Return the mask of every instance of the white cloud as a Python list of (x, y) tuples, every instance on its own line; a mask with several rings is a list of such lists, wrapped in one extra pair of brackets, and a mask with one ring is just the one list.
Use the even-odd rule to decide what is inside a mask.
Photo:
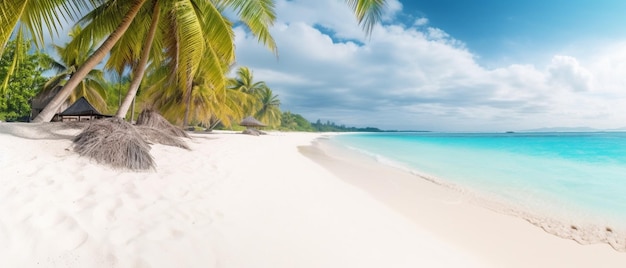
[(422, 17), (423, 18), (419, 18), (415, 20), (414, 25), (415, 26), (423, 26), (428, 24), (429, 22), (430, 21), (426, 18)]
[[(310, 120), (332, 120), (340, 124), (381, 127), (391, 129), (470, 130), (514, 130), (554, 126), (588, 126), (602, 128), (614, 128), (626, 126), (626, 77), (626, 43), (617, 48), (608, 48), (584, 61), (571, 56), (555, 55), (549, 65), (517, 64), (491, 69), (478, 65), (477, 56), (468, 51), (462, 42), (453, 38), (442, 29), (404, 27), (401, 23), (378, 25), (369, 40), (363, 38), (364, 34), (356, 24), (354, 17), (343, 1), (320, 0), (278, 1), (278, 22), (271, 32), (278, 44), (280, 56), (278, 60), (241, 29), (236, 29), (238, 62), (255, 70), (255, 78), (264, 81), (282, 97), (283, 109), (302, 114)], [(356, 40), (363, 43), (343, 42), (329, 36), (327, 30), (332, 30), (336, 37)], [(425, 17), (420, 23), (429, 23)]]
[(390, 21), (394, 20), (398, 13), (402, 11), (403, 7), (402, 3), (399, 2), (401, 1), (395, 0), (387, 0), (386, 3), (383, 15), (382, 17), (383, 21)]
[(587, 91), (591, 89), (591, 83), (592, 77), (591, 73), (581, 66), (576, 58), (571, 57), (569, 56), (557, 55), (552, 58), (551, 64), (548, 67), (548, 71), (550, 75), (550, 81), (559, 86), (563, 86), (574, 91)]

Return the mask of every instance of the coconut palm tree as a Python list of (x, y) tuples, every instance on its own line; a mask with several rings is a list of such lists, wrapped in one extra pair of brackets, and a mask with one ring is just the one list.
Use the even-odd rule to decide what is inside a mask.
[(229, 89), (249, 95), (251, 97), (246, 101), (241, 103), (245, 115), (254, 115), (256, 118), (273, 127), (280, 125), (281, 112), (279, 108), (280, 102), (277, 95), (273, 95), (272, 91), (264, 81), (254, 81), (253, 72), (247, 67), (241, 67), (237, 70), (235, 78), (231, 78), (229, 81)]
[[(72, 77), (76, 71), (84, 62), (89, 54), (93, 52), (94, 43), (86, 43), (81, 46), (73, 49), (68, 49), (67, 45), (63, 46), (54, 45), (53, 48), (60, 57), (60, 61), (52, 60), (49, 67), (57, 71), (57, 75), (50, 78), (43, 87), (42, 92), (49, 92), (64, 84), (68, 78)], [(106, 112), (107, 108), (106, 97), (106, 88), (104, 80), (104, 71), (97, 69), (93, 69), (89, 73), (78, 85), (78, 90), (73, 91), (69, 98), (69, 102), (73, 103), (79, 98), (84, 96), (95, 108), (102, 112)], [(69, 33), (69, 37), (76, 37), (81, 31), (81, 26), (75, 26)]]
[(234, 78), (229, 79), (229, 89), (233, 90), (247, 94), (253, 96), (246, 101), (241, 103), (241, 105), (246, 115), (251, 115), (255, 113), (261, 108), (259, 100), (256, 94), (263, 89), (268, 87), (264, 81), (254, 82), (253, 72), (247, 67), (243, 66), (238, 69)]
[[(88, 8), (93, 0), (2, 0), (0, 3), (0, 55), (2, 55), (5, 47), (9, 39), (13, 38), (17, 39), (17, 44), (23, 44), (22, 40), (32, 39), (39, 48), (43, 47), (45, 33), (58, 33), (61, 25), (67, 20), (72, 20), (77, 17), (80, 8)], [(5, 79), (0, 86), (0, 92), (4, 92), (9, 79), (15, 70), (19, 65), (20, 59), (14, 56), (12, 64)]]
[[(214, 71), (213, 77), (218, 78), (217, 84), (226, 84), (226, 70), (221, 69), (223, 60), (230, 63), (234, 60), (234, 36), (232, 32), (232, 25), (222, 12), (227, 8), (234, 10), (238, 17), (259, 40), (276, 53), (276, 46), (269, 33), (269, 28), (275, 19), (273, 0), (220, 0), (216, 1), (196, 0), (149, 0), (115, 1), (109, 0), (94, 10), (86, 19), (92, 27), (85, 27), (88, 32), (80, 39), (97, 37), (112, 29), (112, 25), (118, 25), (101, 46), (76, 74), (86, 75), (85, 69), (93, 68), (104, 56), (100, 54), (109, 52), (130, 28), (129, 36), (134, 37), (128, 45), (134, 45), (131, 51), (134, 60), (138, 63), (133, 71), (133, 81), (126, 98), (116, 115), (121, 116), (128, 110), (126, 103), (130, 103), (144, 75), (151, 51), (164, 52), (170, 55), (154, 58), (173, 61), (171, 73), (175, 73), (183, 84), (189, 84), (196, 72), (201, 58), (206, 55), (205, 50), (210, 51), (211, 58), (202, 60), (212, 60)], [(75, 87), (77, 83), (71, 79), (50, 104), (34, 121), (46, 121), (53, 116), (52, 108), (60, 105), (59, 99), (68, 95)], [(161, 46), (153, 39), (157, 34), (157, 28), (162, 32), (161, 38), (176, 40), (169, 43), (176, 45), (169, 47)], [(147, 35), (138, 34), (146, 29), (150, 29)], [(136, 46), (139, 42), (143, 46)], [(154, 42), (155, 48), (151, 48)], [(164, 21), (161, 25), (159, 20)]]
[(276, 127), (280, 125), (282, 112), (280, 110), (280, 100), (278, 99), (278, 95), (274, 95), (271, 89), (265, 87), (258, 90), (255, 94), (259, 101), (260, 105), (260, 109), (255, 113), (255, 117), (259, 120), (265, 123), (271, 127)]
[[(117, 25), (108, 36), (101, 45), (85, 62), (66, 83), (61, 91), (55, 96), (38, 116), (32, 122), (46, 122), (51, 120), (56, 110), (79, 84), (83, 79), (96, 65), (100, 63), (126, 31), (143, 5), (148, 0), (116, 1), (108, 0), (100, 8), (108, 9), (108, 8), (117, 10), (118, 14), (124, 14), (120, 20), (111, 20), (101, 26), (106, 29), (116, 22)], [(98, 40), (99, 35), (94, 35), (89, 38)]]
[[(125, 7), (120, 9), (118, 14), (125, 14), (120, 20), (108, 20), (107, 26), (117, 23), (117, 25), (108, 37), (96, 51), (67, 83), (63, 89), (35, 119), (35, 122), (49, 121), (58, 107), (62, 104), (62, 100), (66, 98), (88, 72), (99, 63), (118, 41), (126, 31), (144, 5), (149, 0), (118, 1), (108, 0), (110, 1), (100, 0), (105, 2), (101, 7), (108, 8), (112, 6)], [(204, 6), (211, 10), (223, 11), (227, 7), (234, 9), (239, 17), (257, 37), (261, 41), (275, 51), (275, 46), (272, 48), (273, 43), (269, 34), (269, 27), (274, 20), (273, 11), (273, 1), (267, 0), (248, 1), (244, 0), (218, 0), (212, 1), (186, 0), (195, 7)], [(346, 0), (347, 4), (353, 9), (358, 21), (369, 35), (375, 23), (380, 19), (385, 0)], [(224, 16), (204, 16), (198, 21), (210, 25), (214, 29), (219, 26), (219, 21), (225, 21)], [(190, 68), (192, 71), (183, 71), (193, 75), (195, 64), (182, 68)], [(195, 44), (185, 44), (185, 47), (194, 47), (198, 49), (202, 45)], [(184, 2), (171, 0), (170, 1), (162, 0), (167, 3), (184, 4)], [(225, 80), (223, 71), (221, 78)], [(234, 39), (230, 39), (231, 46)], [(153, 3), (161, 0), (154, 0)], [(66, 2), (61, 0), (56, 1)]]
[[(169, 70), (167, 66), (162, 66), (154, 73), (150, 73), (147, 80), (149, 85), (146, 90), (149, 95), (150, 103), (167, 118), (172, 122), (186, 126), (191, 122), (194, 122), (209, 126), (216, 122), (220, 122), (227, 126), (231, 125), (233, 119), (237, 119), (242, 117), (244, 113), (241, 103), (245, 103), (254, 98), (254, 96), (241, 92), (233, 90), (227, 90), (224, 86), (216, 87), (210, 77), (211, 67), (206, 62), (202, 62), (199, 69), (192, 82), (190, 90), (182, 90), (178, 86), (178, 82), (170, 80), (168, 74)], [(180, 114), (186, 115), (181, 120)]]
[(254, 82), (253, 72), (247, 67), (243, 66), (238, 69), (236, 73), (236, 77), (231, 79), (231, 83), (230, 88), (235, 90), (249, 94), (253, 94), (257, 91), (264, 87), (266, 87), (265, 82), (261, 81), (257, 82)]

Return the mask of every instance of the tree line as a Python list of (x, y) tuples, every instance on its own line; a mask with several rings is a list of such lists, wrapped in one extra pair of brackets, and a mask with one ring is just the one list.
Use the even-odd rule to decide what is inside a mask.
[[(171, 122), (180, 126), (201, 125), (210, 128), (219, 125), (229, 126), (248, 115), (253, 115), (272, 127), (279, 127), (282, 123), (279, 98), (264, 83), (254, 82), (249, 69), (230, 70), (235, 63), (234, 25), (243, 25), (250, 34), (278, 57), (277, 47), (269, 31), (276, 19), (275, 1), (227, 0), (210, 1), (204, 0), (39, 0), (35, 1), (5, 0), (0, 5), (0, 53), (2, 60), (0, 75), (0, 120), (13, 120), (27, 116), (27, 101), (37, 94), (48, 92), (52, 98), (38, 115), (33, 118), (33, 122), (48, 122), (62, 105), (83, 97), (103, 112), (133, 121), (136, 112), (133, 107), (148, 108), (156, 110)], [(368, 35), (382, 15), (385, 0), (345, 0)], [(47, 45), (45, 36), (57, 34), (68, 24), (73, 27), (69, 34), (71, 40), (67, 43), (53, 46), (58, 57), (42, 56), (41, 60), (33, 48), (41, 49)], [(106, 81), (106, 73), (114, 73), (118, 78), (117, 83)], [(41, 75), (47, 67), (56, 73), (48, 79)], [(227, 77), (235, 71), (235, 77)]]
[[(11, 59), (16, 56), (21, 58), (20, 66), (7, 83), (12, 90), (0, 95), (0, 121), (28, 121), (31, 115), (31, 101), (38, 94), (51, 91), (63, 84), (81, 62), (79, 53), (68, 53), (64, 46), (54, 45), (59, 59), (55, 59), (51, 56), (43, 52), (31, 49), (31, 43), (27, 41), (20, 45), (16, 44), (17, 40), (12, 40), (8, 44), (4, 53), (0, 59), (0, 79), (4, 79), (12, 63)], [(324, 122), (310, 122), (301, 115), (290, 111), (282, 112), (280, 108), (280, 100), (264, 81), (255, 81), (252, 71), (246, 67), (241, 67), (230, 80), (228, 89), (242, 96), (237, 107), (242, 108), (242, 113), (252, 115), (262, 121), (267, 123), (270, 129), (285, 131), (328, 132), (357, 132), (361, 131), (374, 132), (381, 131), (376, 128), (368, 127), (364, 128), (348, 127), (328, 121)], [(119, 77), (108, 82), (104, 77), (104, 71), (95, 68), (83, 81), (78, 90), (71, 94), (69, 100), (74, 101), (81, 97), (86, 97), (92, 105), (102, 112), (114, 111), (118, 107), (123, 95), (130, 82), (130, 76)], [(220, 121), (215, 120), (210, 125), (204, 125), (198, 121), (190, 123), (200, 127), (211, 128), (218, 126), (223, 129), (233, 128), (229, 125), (225, 125)], [(150, 90), (145, 94), (139, 89), (138, 96), (139, 105), (150, 101)], [(53, 71), (57, 73), (49, 77), (44, 76), (45, 71)], [(135, 109), (131, 109), (134, 119), (139, 112)]]

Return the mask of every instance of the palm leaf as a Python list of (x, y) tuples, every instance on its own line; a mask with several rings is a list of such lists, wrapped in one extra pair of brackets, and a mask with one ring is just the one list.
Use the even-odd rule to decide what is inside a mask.
[(376, 22), (380, 21), (385, 4), (385, 0), (346, 0), (346, 2), (354, 11), (357, 18), (358, 23), (362, 26), (367, 35), (370, 35)]
[(272, 26), (276, 19), (274, 1), (270, 0), (221, 0), (216, 1), (218, 6), (223, 7), (230, 7), (234, 9), (240, 19), (257, 38), (259, 42), (265, 44), (274, 54), (278, 55), (278, 51), (274, 40), (268, 29)]

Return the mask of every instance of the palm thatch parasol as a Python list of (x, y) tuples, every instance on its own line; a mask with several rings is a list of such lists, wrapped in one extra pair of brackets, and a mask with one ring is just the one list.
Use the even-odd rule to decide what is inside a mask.
[(251, 116), (249, 116), (245, 118), (238, 124), (245, 127), (246, 125), (246, 129), (241, 133), (256, 136), (263, 135), (267, 134), (266, 133), (255, 128), (260, 127), (265, 127), (266, 125)]
[(183, 130), (173, 125), (162, 116), (155, 111), (151, 109), (144, 109), (140, 114), (137, 120), (136, 125), (147, 126), (158, 129), (165, 132), (175, 136), (180, 137), (190, 138), (190, 136)]
[(244, 126), (248, 127), (246, 128), (264, 127), (267, 126), (253, 117), (251, 116), (249, 116), (245, 118), (239, 123), (239, 125)]
[(120, 118), (114, 117), (100, 120), (96, 120), (91, 124), (74, 139), (74, 149), (79, 155), (88, 157), (97, 161), (111, 166), (115, 168), (123, 168), (133, 170), (142, 170), (155, 169), (155, 164), (153, 159), (149, 152), (150, 148), (148, 144), (134, 126)]

